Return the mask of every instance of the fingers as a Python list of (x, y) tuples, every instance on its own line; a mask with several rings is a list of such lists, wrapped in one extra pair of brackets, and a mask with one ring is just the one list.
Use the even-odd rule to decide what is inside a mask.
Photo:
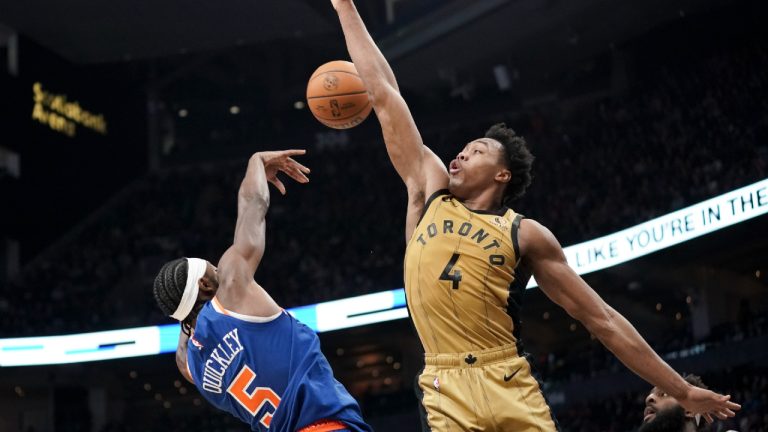
[(287, 174), (296, 181), (300, 183), (308, 183), (309, 181), (308, 177), (304, 174), (309, 174), (310, 170), (305, 166), (301, 164), (290, 158), (288, 158), (285, 163), (281, 165), (279, 169)]
[(284, 185), (280, 179), (275, 176), (274, 178), (268, 180), (280, 191), (280, 192), (283, 195), (287, 194), (286, 193), (286, 189)]
[(308, 174), (310, 173), (310, 169), (302, 164), (297, 162), (293, 159), (292, 158), (288, 158), (288, 160), (289, 164), (295, 167), (303, 172), (303, 173)]
[(290, 167), (286, 167), (288, 168), (282, 169), (280, 170), (285, 173), (289, 176), (296, 181), (300, 183), (307, 183), (310, 181), (309, 180), (302, 172), (295, 168)]
[(729, 409), (735, 411), (737, 411), (741, 409), (741, 405), (730, 401), (726, 401), (725, 406)]
[(709, 413), (705, 413), (704, 416), (708, 423), (713, 423), (714, 420), (712, 416), (713, 415), (721, 420), (727, 420), (728, 418), (735, 417), (735, 413), (729, 409), (723, 410), (716, 410)]
[(301, 155), (307, 154), (305, 149), (290, 149), (288, 150), (284, 150), (279, 152), (281, 157), (282, 156), (288, 156), (286, 157)]

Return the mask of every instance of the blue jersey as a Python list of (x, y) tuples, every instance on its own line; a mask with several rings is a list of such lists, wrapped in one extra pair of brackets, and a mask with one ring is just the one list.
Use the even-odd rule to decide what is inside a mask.
[(357, 403), (340, 383), (334, 379), (330, 365), (320, 350), (319, 339), (313, 331), (286, 312), (268, 320), (251, 318), (225, 311), (215, 299), (203, 306), (198, 316), (194, 333), (188, 343), (187, 359), (190, 373), (196, 386), (204, 397), (216, 407), (232, 414), (247, 424), (255, 431), (295, 431), (323, 419), (342, 421), (349, 430), (361, 432), (373, 430), (363, 420)]

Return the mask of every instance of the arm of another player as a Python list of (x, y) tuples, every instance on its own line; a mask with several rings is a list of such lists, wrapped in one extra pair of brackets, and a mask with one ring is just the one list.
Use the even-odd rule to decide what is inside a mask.
[(181, 330), (180, 334), (175, 358), (177, 367), (182, 376), (189, 382), (193, 384), (194, 383), (189, 370), (187, 360), (187, 343), (189, 339), (189, 335), (188, 335)]
[(270, 196), (267, 182), (273, 183), (282, 194), (286, 193), (285, 187), (277, 176), (277, 172), (283, 172), (300, 183), (307, 183), (309, 169), (292, 159), (292, 156), (305, 154), (306, 150), (287, 150), (255, 153), (250, 159), (247, 170), (238, 193), (238, 213), (233, 244), (223, 255), (219, 262), (219, 277), (221, 281), (239, 279), (236, 283), (227, 283), (231, 287), (248, 287), (263, 256), (265, 245), (265, 217), (269, 206)]
[(406, 224), (406, 241), (409, 239), (423, 211), (426, 199), (435, 191), (446, 188), (448, 184), (448, 173), (444, 164), (430, 149), (423, 145), (422, 139), (407, 105), (400, 93), (393, 71), (369, 34), (352, 0), (332, 0), (333, 6), (337, 11), (351, 58), (367, 89), (374, 109), (381, 125), (384, 139), (389, 156), (396, 170), (408, 188), (409, 200)]
[(702, 414), (711, 422), (711, 414), (723, 419), (735, 416), (734, 411), (740, 409), (739, 405), (729, 401), (730, 396), (724, 396), (690, 385), (656, 354), (628, 320), (605, 302), (568, 264), (561, 246), (550, 231), (535, 221), (524, 219), (519, 230), (521, 254), (533, 271), (533, 275), (544, 293), (553, 301), (562, 307), (573, 317), (578, 320), (613, 353), (624, 364), (642, 378), (673, 396), (689, 411)]

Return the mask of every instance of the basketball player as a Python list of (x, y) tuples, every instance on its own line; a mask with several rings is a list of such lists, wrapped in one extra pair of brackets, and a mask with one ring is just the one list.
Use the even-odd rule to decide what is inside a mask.
[[(702, 421), (701, 416), (685, 410), (676, 399), (658, 388), (654, 387), (646, 398), (642, 424), (637, 432), (694, 432), (706, 429), (706, 424)], [(705, 389), (707, 388), (699, 376), (689, 374), (684, 377), (684, 380), (693, 386)], [(713, 419), (706, 413), (707, 421), (711, 423)]]
[(534, 275), (542, 291), (581, 323), (635, 373), (677, 399), (684, 408), (695, 413), (711, 413), (723, 419), (740, 407), (726, 397), (690, 385), (658, 356), (623, 316), (608, 305), (569, 267), (559, 243), (548, 229), (506, 207), (510, 201), (522, 194), (531, 181), (530, 171), (533, 159), (524, 140), (502, 124), (492, 126), (484, 137), (468, 142), (447, 168), (429, 148), (425, 147), (391, 69), (367, 31), (352, 0), (331, 0), (338, 14), (350, 56), (366, 86), (380, 123), (389, 157), (408, 190), (406, 225), (405, 287), (409, 310), (425, 351), (425, 367), (418, 379), (424, 429), (438, 431), (480, 430), (549, 431), (558, 429), (522, 349), (520, 315), (523, 294), (530, 276)]
[(314, 332), (280, 308), (264, 289), (254, 281), (254, 274), (264, 253), (265, 241), (265, 218), (270, 200), (267, 181), (271, 182), (285, 195), (285, 187), (276, 174), (281, 171), (300, 183), (307, 183), (309, 170), (290, 157), (305, 154), (304, 149), (256, 153), (251, 157), (238, 194), (238, 214), (233, 245), (220, 258), (217, 268), (203, 259), (183, 258), (168, 262), (161, 269), (154, 282), (154, 295), (158, 305), (164, 312), (183, 324), (176, 356), (177, 366), (184, 377), (194, 384), (210, 403), (247, 423), (255, 431), (371, 431), (361, 416), (359, 406), (342, 385), (334, 379), (330, 366), (320, 350), (318, 338)]

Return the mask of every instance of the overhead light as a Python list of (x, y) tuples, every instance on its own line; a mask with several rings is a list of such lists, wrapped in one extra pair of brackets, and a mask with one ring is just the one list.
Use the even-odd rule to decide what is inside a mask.
[(294, 103), (293, 105), (295, 109), (300, 110), (306, 107), (305, 103), (302, 101), (300, 100), (295, 102)]
[(576, 330), (577, 328), (576, 324), (575, 323), (571, 323), (573, 324), (570, 324), (570, 329), (572, 332)]
[(655, 308), (656, 308), (657, 311), (661, 311), (662, 307), (662, 304), (661, 303), (657, 303)]
[(180, 109), (178, 112), (179, 117), (184, 118), (188, 116), (188, 110), (186, 109)]
[(760, 270), (756, 270), (755, 274), (756, 278), (760, 278), (761, 276), (761, 272)]
[(236, 105), (234, 105), (230, 107), (229, 110), (232, 115), (236, 115), (240, 113), (240, 107)]
[(686, 298), (686, 302), (687, 304), (691, 304), (692, 302), (692, 298), (691, 296), (687, 296)]
[(544, 312), (543, 314), (543, 318), (544, 320), (548, 320), (550, 317), (550, 313), (548, 312)]
[(336, 352), (337, 356), (341, 356), (344, 355), (344, 351), (345, 352), (343, 348), (337, 348)]
[(682, 314), (679, 312), (678, 311), (675, 315), (675, 319), (679, 321), (680, 320), (682, 319)]

